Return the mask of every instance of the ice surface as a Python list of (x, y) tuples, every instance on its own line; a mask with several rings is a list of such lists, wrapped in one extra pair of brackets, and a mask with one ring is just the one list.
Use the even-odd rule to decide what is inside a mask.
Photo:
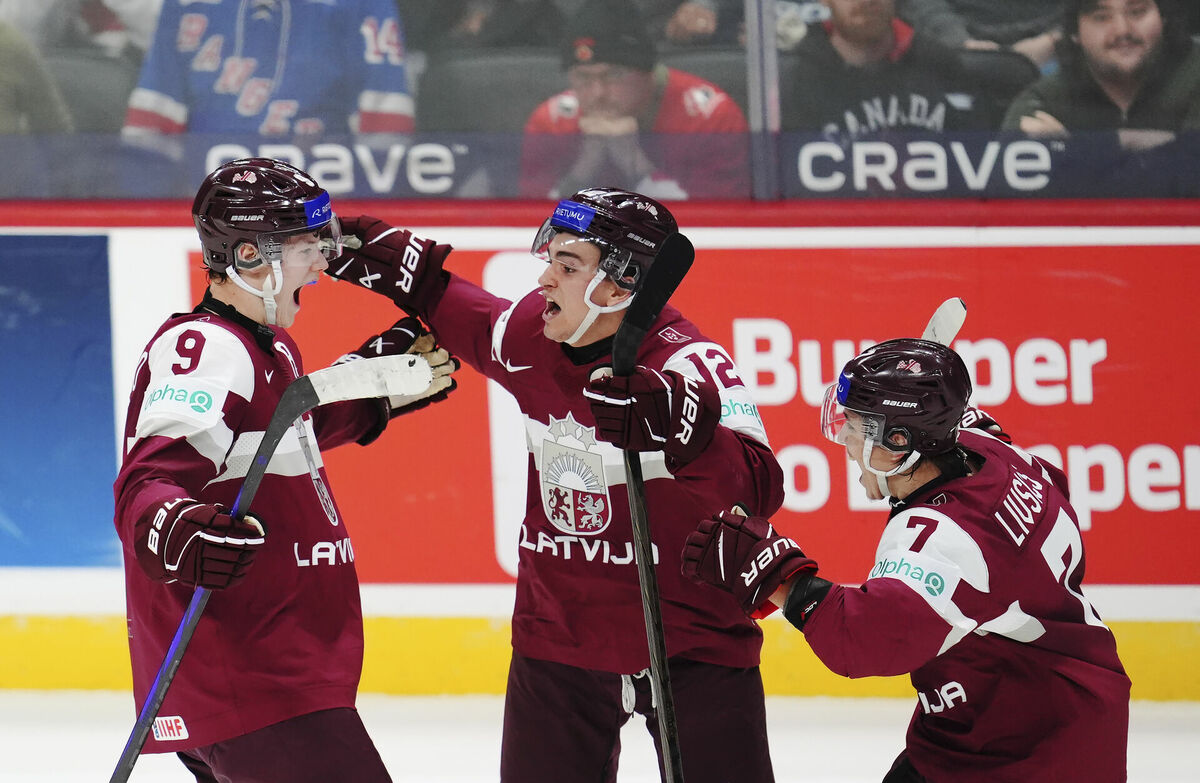
[[(132, 727), (134, 713), (131, 695), (122, 693), (63, 691), (0, 691), (0, 781), (7, 783), (72, 783), (108, 780)], [(768, 701), (768, 721), (777, 783), (877, 783), (900, 748), (913, 703), (906, 699), (839, 699), (771, 697)], [(493, 783), (497, 780), (502, 703), (501, 697), (395, 697), (367, 694), (360, 697), (360, 711), (395, 781), (426, 783)], [(1200, 703), (1134, 702), (1132, 709), (1129, 759), (1130, 783), (1193, 783), (1200, 768)], [(656, 783), (654, 754), (641, 717), (635, 716), (625, 727), (618, 783)], [(173, 755), (153, 755), (140, 758), (130, 781), (147, 783), (193, 783)]]

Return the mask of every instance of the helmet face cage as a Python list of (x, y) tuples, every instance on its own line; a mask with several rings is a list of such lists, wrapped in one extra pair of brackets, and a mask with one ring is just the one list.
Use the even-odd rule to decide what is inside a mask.
[(863, 418), (857, 426), (869, 430), (861, 433), (875, 444), (895, 453), (907, 453), (916, 450), (931, 456), (952, 449), (957, 441), (958, 425), (972, 390), (969, 375), (960, 357), (947, 347), (924, 340), (904, 339), (890, 341), (874, 346), (847, 364), (836, 385), (828, 389), (822, 411), (822, 427), (826, 437), (844, 445), (847, 437), (847, 410)]
[[(231, 268), (252, 269), (264, 262), (275, 263), (281, 258), (284, 241), (289, 236), (308, 233), (317, 234), (323, 255), (330, 261), (341, 254), (341, 231), (327, 192), (305, 173), (283, 162), (264, 158), (233, 160), (217, 169), (203, 181), (193, 204), (193, 218), (203, 246), (205, 265), (216, 272), (227, 272)], [(236, 250), (244, 242), (258, 248), (258, 257), (248, 260), (239, 260)]]
[(601, 251), (599, 268), (619, 287), (636, 293), (647, 270), (667, 236), (677, 231), (675, 220), (666, 207), (654, 200), (636, 193), (609, 188), (594, 188), (577, 192), (571, 198), (560, 201), (535, 237), (532, 250), (535, 256), (548, 261), (548, 244), (558, 232), (565, 231), (577, 235), (598, 246)]

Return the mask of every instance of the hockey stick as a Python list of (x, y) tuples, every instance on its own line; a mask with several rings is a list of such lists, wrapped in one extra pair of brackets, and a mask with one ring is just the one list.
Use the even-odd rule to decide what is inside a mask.
[(926, 327), (921, 339), (939, 343), (945, 346), (949, 347), (963, 324), (966, 316), (966, 306), (961, 298), (954, 297), (946, 300), (936, 309)]
[[(682, 783), (683, 777), (677, 725), (666, 657), (661, 605), (653, 558), (653, 549), (647, 522), (644, 482), (639, 452), (624, 450), (624, 462), (640, 588), (649, 650), (652, 692), (657, 709), (665, 783)], [(614, 337), (612, 359), (614, 376), (628, 376), (633, 372), (642, 340), (694, 261), (694, 247), (684, 235), (676, 233), (667, 237), (646, 274), (646, 278), (626, 313)]]
[[(243, 519), (265, 475), (272, 454), (294, 422), (313, 408), (330, 403), (356, 399), (415, 395), (428, 388), (432, 380), (432, 372), (425, 358), (412, 354), (356, 360), (316, 371), (295, 380), (286, 388), (277, 405), (230, 512), (235, 519)], [(196, 587), (109, 783), (124, 783), (131, 773), (212, 592), (208, 588)]]

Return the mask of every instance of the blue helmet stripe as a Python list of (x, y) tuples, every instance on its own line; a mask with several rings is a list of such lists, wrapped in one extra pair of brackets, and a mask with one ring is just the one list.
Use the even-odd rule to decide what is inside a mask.
[(596, 213), (596, 208), (570, 200), (562, 200), (557, 205), (551, 217), (551, 225), (557, 227), (581, 233), (586, 232)]
[(323, 225), (329, 222), (332, 214), (330, 197), (328, 192), (322, 192), (319, 196), (311, 200), (304, 202), (306, 218), (306, 225), (312, 227)]

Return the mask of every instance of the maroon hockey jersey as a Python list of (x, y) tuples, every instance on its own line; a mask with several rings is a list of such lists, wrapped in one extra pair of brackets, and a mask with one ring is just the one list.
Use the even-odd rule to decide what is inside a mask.
[[(649, 661), (621, 449), (596, 438), (595, 424), (583, 392), (593, 369), (611, 361), (607, 354), (580, 366), (570, 361), (562, 346), (542, 335), (544, 298), (535, 290), (513, 305), (454, 275), (429, 317), (442, 345), (514, 395), (524, 417), (529, 464), (525, 518), (520, 531), (517, 592), (512, 627), (514, 649), (525, 656), (596, 670), (632, 674), (648, 667)], [(722, 424), (700, 458), (671, 474), (660, 451), (642, 455), (650, 535), (654, 545), (668, 655), (735, 667), (757, 666), (762, 633), (727, 593), (686, 580), (679, 569), (684, 540), (699, 520), (740, 501), (759, 514), (772, 514), (782, 503), (782, 472), (769, 448), (760, 417), (728, 354), (668, 305), (643, 342), (636, 362), (655, 369), (669, 369), (716, 384), (722, 400)]]
[(811, 648), (829, 668), (848, 677), (910, 673), (919, 700), (907, 734), (907, 751), (912, 765), (932, 783), (1089, 781), (1095, 783), (1125, 780), (1130, 682), (1117, 655), (1114, 637), (1080, 590), (1085, 568), (1083, 544), (1061, 470), (977, 430), (962, 430), (958, 442), (985, 461), (976, 475), (927, 485), (894, 509), (878, 546), (875, 563), (862, 587), (834, 586), (803, 628)]
[[(322, 709), (353, 706), (361, 670), (363, 642), (360, 601), (351, 540), (331, 495), (317, 443), (327, 448), (364, 437), (380, 424), (376, 402), (354, 401), (322, 407), (303, 417), (303, 433), (294, 425), (276, 451), (250, 508), (266, 525), (266, 538), (244, 582), (213, 593), (147, 741), (146, 752), (170, 752), (211, 744), (293, 717)], [(298, 348), (286, 332), (204, 312), (171, 317), (148, 344), (139, 363), (127, 415), (123, 463), (115, 483), (116, 525), (123, 547), (134, 694), (140, 710), (194, 590), (187, 585), (150, 580), (138, 563), (134, 548), (145, 545), (153, 510), (166, 500), (187, 497), (231, 508), (267, 425), (286, 386), (303, 372)]]

